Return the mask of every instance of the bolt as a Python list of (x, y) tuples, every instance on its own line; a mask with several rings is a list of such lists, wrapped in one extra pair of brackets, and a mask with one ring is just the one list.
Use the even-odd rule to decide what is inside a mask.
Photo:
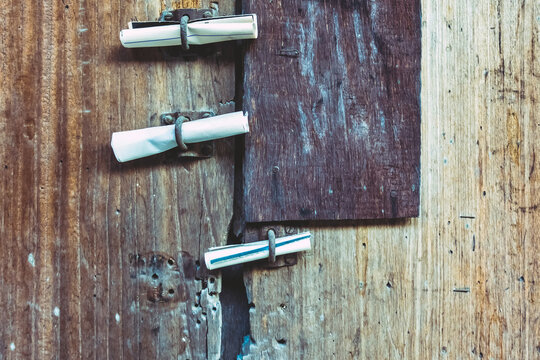
[(162, 114), (160, 117), (161, 122), (166, 125), (170, 125), (174, 123), (175, 122), (175, 118), (170, 114)]
[(168, 11), (166, 11), (162, 13), (162, 19), (165, 20), (169, 21), (170, 20), (174, 17), (173, 16), (172, 12)]

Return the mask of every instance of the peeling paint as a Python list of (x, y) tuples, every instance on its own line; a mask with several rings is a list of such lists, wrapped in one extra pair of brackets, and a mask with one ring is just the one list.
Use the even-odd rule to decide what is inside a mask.
[(379, 110), (379, 114), (378, 115), (381, 127), (381, 131), (384, 133), (385, 133), (386, 121), (386, 119), (383, 111), (381, 110)]
[(355, 9), (353, 12), (353, 23), (357, 41), (356, 40), (358, 59), (360, 63), (364, 62), (366, 59), (367, 50), (364, 45), (364, 36), (360, 22), (360, 16), (359, 11)]
[(302, 103), (298, 102), (298, 109), (300, 116), (300, 127), (301, 125), (300, 134), (300, 141), (302, 145), (302, 152), (305, 154), (309, 154), (311, 153), (312, 145), (310, 141), (310, 134), (308, 133), (307, 126), (308, 121), (307, 117), (302, 108)]
[(307, 15), (310, 20), (307, 32), (301, 24), (300, 27), (300, 44), (299, 42), (301, 56), (300, 57), (301, 74), (306, 77), (308, 77), (309, 84), (312, 86), (316, 83), (315, 79), (313, 66), (314, 56), (314, 47), (317, 42), (316, 29), (315, 22), (318, 17), (319, 10), (315, 8), (313, 3), (311, 1), (306, 8)]
[(35, 267), (35, 259), (33, 254), (31, 253), (29, 253), (28, 257), (28, 261), (31, 266), (34, 267)]
[(351, 129), (354, 136), (360, 139), (364, 139), (368, 140), (369, 130), (369, 124), (365, 121), (361, 120), (359, 121), (353, 121), (351, 125)]

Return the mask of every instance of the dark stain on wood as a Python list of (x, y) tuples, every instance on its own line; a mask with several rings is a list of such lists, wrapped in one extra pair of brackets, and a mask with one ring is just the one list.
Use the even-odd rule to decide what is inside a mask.
[(388, 0), (372, 2), (358, 1), (323, 2), (298, 0), (276, 3), (261, 1), (244, 3), (244, 12), (259, 14), (260, 38), (247, 47), (244, 65), (244, 108), (250, 115), (251, 132), (246, 138), (244, 171), (244, 209), (247, 222), (260, 222), (294, 220), (327, 220), (410, 217), (418, 215), (420, 170), (420, 1)]

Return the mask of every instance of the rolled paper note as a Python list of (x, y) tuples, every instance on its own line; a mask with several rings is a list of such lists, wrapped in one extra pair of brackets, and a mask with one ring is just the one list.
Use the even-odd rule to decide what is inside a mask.
[[(252, 39), (256, 39), (258, 35), (257, 18), (255, 14), (250, 14), (246, 15), (217, 17), (208, 19), (198, 19), (187, 23), (187, 37), (189, 45), (200, 45), (233, 40)], [(123, 46), (129, 48), (173, 46), (181, 45), (180, 24), (154, 26), (138, 28), (133, 29), (130, 22), (129, 29), (120, 30), (120, 40)]]
[[(167, 125), (128, 131), (112, 133), (111, 146), (116, 157), (119, 162), (124, 162), (160, 153), (178, 146), (175, 135), (175, 125)], [(241, 111), (182, 123), (182, 141), (187, 144), (208, 141), (221, 138), (242, 134), (249, 132), (248, 117)]]
[[(204, 255), (206, 267), (210, 270), (238, 264), (248, 262), (264, 259), (269, 257), (269, 240), (265, 240), (256, 242), (244, 244), (234, 245), (212, 248)], [(275, 250), (276, 256), (288, 254), (307, 250), (311, 249), (311, 234), (308, 232), (283, 237), (275, 239)]]

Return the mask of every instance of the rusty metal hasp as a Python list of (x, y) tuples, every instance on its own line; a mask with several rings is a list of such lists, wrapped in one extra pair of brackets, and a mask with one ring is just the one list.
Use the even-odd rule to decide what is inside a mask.
[(181, 46), (184, 51), (189, 50), (191, 45), (201, 45), (234, 40), (253, 39), (258, 37), (257, 18), (255, 14), (224, 16), (217, 16), (218, 10), (217, 4), (212, 4), (210, 9), (180, 9), (163, 12), (158, 21), (138, 22), (130, 22), (127, 29), (120, 31), (120, 39), (123, 46), (127, 48)]

